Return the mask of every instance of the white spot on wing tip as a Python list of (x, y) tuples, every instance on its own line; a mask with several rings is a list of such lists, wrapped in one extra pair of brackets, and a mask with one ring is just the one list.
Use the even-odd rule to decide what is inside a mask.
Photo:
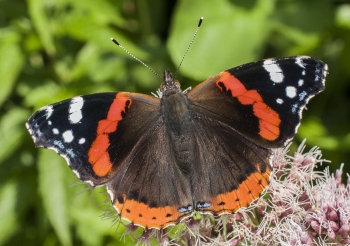
[(283, 82), (284, 78), (284, 77), (283, 73), (281, 69), (275, 61), (274, 59), (269, 59), (264, 61), (263, 66), (268, 73), (269, 71), (270, 78), (273, 82), (278, 83), (279, 83)]
[(299, 101), (303, 101), (307, 95), (308, 94), (304, 91), (302, 91), (299, 95)]
[(81, 144), (85, 143), (86, 139), (85, 141), (85, 138), (81, 138), (80, 140), (79, 138), (79, 144)]
[(65, 131), (62, 135), (63, 138), (66, 143), (68, 143), (72, 142), (74, 138), (73, 134), (71, 130), (66, 130), (68, 131)]
[(44, 107), (43, 106), (43, 110), (47, 111), (46, 112), (46, 119), (48, 119), (52, 114), (54, 110), (53, 111), (53, 106), (52, 105), (49, 105)]
[[(307, 59), (311, 57), (308, 56), (298, 56), (300, 57), (296, 57), (295, 62), (298, 66), (304, 69), (305, 69), (305, 65), (303, 62), (303, 59)], [(305, 75), (305, 70), (303, 71), (303, 75)]]
[(53, 128), (52, 131), (53, 133), (57, 135), (58, 133), (59, 135), (59, 130), (57, 128)]
[(289, 86), (287, 87), (286, 88), (286, 93), (287, 97), (292, 98), (294, 98), (297, 94), (296, 88), (293, 86)]
[(69, 121), (73, 124), (79, 123), (83, 116), (81, 110), (84, 104), (84, 99), (80, 96), (72, 98), (69, 108)]
[(282, 104), (284, 102), (283, 99), (279, 98), (277, 98), (276, 101), (278, 104)]

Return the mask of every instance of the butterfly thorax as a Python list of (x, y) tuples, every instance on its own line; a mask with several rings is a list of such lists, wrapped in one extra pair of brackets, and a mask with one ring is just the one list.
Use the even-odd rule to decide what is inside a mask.
[(192, 115), (193, 113), (189, 106), (189, 100), (185, 93), (181, 91), (179, 82), (174, 80), (170, 72), (167, 69), (164, 73), (164, 82), (162, 87), (161, 110), (165, 129), (170, 139), (169, 143), (172, 150), (175, 161), (184, 173), (188, 174), (190, 172), (189, 168), (193, 158), (194, 142), (192, 137), (191, 137), (193, 125), (192, 120), (193, 119)]

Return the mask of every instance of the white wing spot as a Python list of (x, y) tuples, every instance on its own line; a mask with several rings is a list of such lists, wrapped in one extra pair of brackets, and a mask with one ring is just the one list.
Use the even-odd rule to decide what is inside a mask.
[(82, 138), (79, 140), (79, 144), (84, 144), (86, 140), (84, 139), (86, 138)]
[(50, 121), (48, 121), (48, 125), (52, 125), (52, 122)]
[(297, 92), (296, 93), (296, 88), (292, 86), (288, 86), (287, 88), (286, 86), (286, 93), (287, 97), (292, 98), (294, 98), (296, 96)]
[(302, 86), (304, 84), (304, 80), (303, 79), (299, 79), (298, 84), (298, 86)]
[(53, 128), (52, 131), (53, 133), (57, 135), (58, 133), (59, 135), (59, 130), (57, 128)]
[(284, 102), (281, 98), (277, 98), (276, 101), (278, 104), (282, 104)]
[(68, 130), (66, 131), (62, 134), (63, 138), (66, 143), (69, 143), (73, 141), (74, 137), (71, 130)]
[(69, 121), (73, 124), (79, 123), (82, 118), (82, 112), (81, 110), (84, 104), (84, 99), (81, 97), (80, 96), (72, 98), (69, 108)]
[[(306, 58), (304, 57), (297, 57), (295, 63), (300, 66), (300, 67), (305, 69), (305, 64), (303, 62), (303, 58)], [(304, 69), (303, 73), (305, 71)]]
[(53, 106), (51, 105), (47, 105), (49, 106), (45, 106), (44, 109), (46, 112), (46, 119), (47, 119), (52, 115), (53, 111)]
[(284, 77), (283, 73), (281, 69), (275, 61), (276, 60), (270, 59), (264, 61), (263, 66), (268, 73), (269, 71), (270, 78), (273, 82), (278, 83), (279, 83), (283, 82)]
[(297, 107), (298, 109), (298, 104), (293, 104), (292, 107), (292, 113), (296, 113)]
[(302, 91), (299, 95), (299, 101), (305, 100), (304, 99), (307, 95), (308, 94), (304, 91)]

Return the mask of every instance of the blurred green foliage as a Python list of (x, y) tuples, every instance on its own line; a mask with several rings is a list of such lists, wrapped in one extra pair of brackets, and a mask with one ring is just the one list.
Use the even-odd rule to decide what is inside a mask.
[(243, 63), (269, 57), (297, 55), (310, 55), (329, 63), (329, 73), (325, 91), (310, 102), (295, 140), (296, 144), (306, 137), (309, 148), (317, 144), (323, 152), (324, 158), (332, 161), (334, 168), (345, 161), (346, 171), (350, 169), (350, 3), (345, 1), (325, 0), (221, 0), (214, 1), (186, 0), (171, 1), (153, 0), (26, 0), (0, 0), (0, 245), (135, 245), (129, 237), (120, 241), (123, 228), (114, 226), (112, 219), (106, 220), (101, 219), (107, 196), (104, 189), (86, 190), (86, 185), (75, 185), (78, 181), (63, 159), (52, 151), (35, 149), (32, 141), (24, 126), (26, 119), (38, 108), (76, 95), (106, 91), (134, 91), (148, 93), (157, 89), (162, 82), (139, 63), (110, 41), (110, 37), (114, 37), (133, 54), (142, 60), (159, 73), (168, 68), (174, 71), (191, 39), (199, 18), (204, 15), (204, 22), (190, 51), (181, 68), (179, 78), (183, 88), (195, 85), (209, 76)]

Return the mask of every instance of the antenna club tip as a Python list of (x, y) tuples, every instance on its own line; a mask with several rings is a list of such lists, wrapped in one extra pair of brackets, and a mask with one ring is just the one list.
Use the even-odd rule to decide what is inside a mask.
[(110, 38), (112, 42), (118, 45), (119, 46), (120, 46), (119, 42), (114, 39), (115, 38)]
[(202, 17), (201, 17), (198, 24), (198, 27), (200, 27), (202, 23), (204, 18)]

